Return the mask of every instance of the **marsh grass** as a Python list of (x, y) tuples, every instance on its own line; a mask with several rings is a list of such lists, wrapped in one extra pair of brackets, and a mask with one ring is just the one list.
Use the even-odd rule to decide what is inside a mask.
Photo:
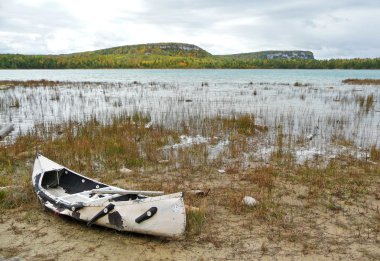
[(285, 213), (282, 206), (281, 205), (275, 198), (267, 196), (268, 197), (263, 197), (260, 202), (255, 208), (250, 210), (253, 214), (253, 218), (255, 218), (264, 222), (267, 224), (274, 225), (280, 225), (282, 222), (284, 218)]
[(365, 96), (361, 95), (356, 96), (355, 100), (359, 105), (360, 111), (367, 114), (372, 110), (374, 109), (374, 104), (375, 106), (374, 99), (374, 95), (373, 93)]
[[(308, 166), (306, 165), (295, 168), (293, 173), (289, 176), (289, 180), (303, 185), (308, 188), (308, 199), (317, 199), (326, 196), (326, 193), (342, 200), (355, 199), (368, 193), (368, 188), (372, 179), (376, 176), (376, 168), (370, 167), (351, 157), (342, 156), (337, 159), (330, 162), (326, 167), (320, 168), (316, 168), (313, 166)], [(345, 164), (349, 162), (352, 164)]]
[(370, 155), (371, 159), (376, 161), (380, 161), (380, 149), (377, 148), (376, 145), (372, 145), (370, 151)]
[(275, 183), (275, 177), (276, 175), (274, 171), (273, 167), (269, 166), (267, 167), (260, 167), (250, 171), (245, 174), (242, 179), (243, 180), (250, 182), (257, 185), (260, 188), (264, 188), (270, 193), (274, 187)]
[(40, 80), (32, 80), (22, 81), (8, 80), (4, 80), (0, 81), (0, 86), (12, 86), (10, 87), (16, 86), (35, 87), (45, 86), (43, 87), (50, 86), (56, 86), (60, 84), (62, 82), (57, 81), (53, 81), (42, 79)]
[(165, 145), (166, 139), (162, 137), (172, 134), (171, 132), (166, 130), (146, 129), (143, 125), (149, 120), (142, 116), (134, 115), (131, 117), (124, 115), (113, 118), (111, 125), (106, 125), (101, 123), (94, 118), (84, 124), (73, 122), (61, 125), (61, 134), (59, 138), (53, 139), (53, 133), (46, 133), (43, 131), (42, 136), (47, 136), (47, 140), (41, 148), (41, 153), (47, 155), (56, 155), (58, 161), (63, 162), (68, 162), (72, 168), (80, 169), (78, 171), (89, 171), (111, 169), (117, 169), (123, 166), (130, 168), (136, 168), (154, 163), (159, 157), (159, 153), (158, 148)]
[[(24, 172), (11, 178), (11, 182), (9, 177), (1, 175), (0, 178), (1, 183), (7, 186), (1, 186), (3, 187), (0, 191), (0, 209), (9, 209), (18, 208), (24, 206), (28, 206), (35, 198), (34, 194), (31, 187), (30, 182), (29, 175)], [(22, 170), (25, 171), (27, 170)]]
[(346, 79), (342, 81), (342, 83), (356, 85), (380, 85), (380, 79)]
[(190, 235), (198, 235), (204, 232), (204, 228), (206, 225), (206, 221), (207, 221), (205, 212), (202, 210), (189, 210), (186, 215), (187, 223), (187, 233)]
[(343, 136), (344, 135), (337, 134), (333, 134), (331, 138), (331, 141), (337, 145), (348, 147), (352, 147), (355, 146), (355, 142), (352, 140)]

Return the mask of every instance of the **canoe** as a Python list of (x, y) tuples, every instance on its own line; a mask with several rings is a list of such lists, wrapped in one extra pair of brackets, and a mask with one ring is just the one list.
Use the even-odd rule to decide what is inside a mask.
[(75, 219), (87, 222), (87, 226), (97, 225), (123, 231), (169, 237), (177, 237), (184, 233), (186, 225), (186, 216), (185, 207), (183, 199), (183, 193), (178, 193), (163, 195), (163, 192), (155, 191), (141, 191), (127, 190), (105, 184), (94, 180), (79, 174), (43, 156), (38, 154), (35, 159), (32, 177), (32, 184), (38, 198), (42, 205), (58, 214), (69, 216)]

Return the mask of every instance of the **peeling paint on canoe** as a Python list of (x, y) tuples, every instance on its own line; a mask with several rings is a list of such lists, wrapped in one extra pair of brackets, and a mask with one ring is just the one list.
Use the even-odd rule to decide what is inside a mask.
[(78, 220), (82, 220), (80, 218), (80, 212), (76, 211), (73, 211), (72, 213), (72, 217)]
[(117, 228), (119, 229), (123, 229), (123, 221), (121, 216), (119, 212), (115, 211), (110, 213), (109, 213), (108, 217), (109, 221), (109, 223), (113, 225)]

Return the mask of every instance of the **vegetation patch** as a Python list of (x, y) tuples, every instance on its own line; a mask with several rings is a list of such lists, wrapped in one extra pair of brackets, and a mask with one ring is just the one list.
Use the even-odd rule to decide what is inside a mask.
[(342, 81), (342, 83), (354, 85), (380, 85), (380, 79), (346, 79)]

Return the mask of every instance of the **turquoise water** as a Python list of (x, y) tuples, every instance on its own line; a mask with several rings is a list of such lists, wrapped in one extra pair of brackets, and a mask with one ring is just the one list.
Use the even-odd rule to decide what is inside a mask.
[(249, 82), (258, 83), (290, 83), (299, 82), (317, 84), (339, 84), (343, 79), (350, 78), (380, 78), (380, 70), (263, 70), (265, 69), (255, 70), (225, 69), (159, 69), (155, 70), (137, 69), (113, 69), (85, 70), (79, 69), (73, 70), (0, 70), (0, 80), (20, 80), (43, 79), (66, 81), (89, 81), (112, 82), (125, 82), (138, 81), (143, 83), (154, 82), (189, 83), (205, 82), (220, 83), (245, 83)]

